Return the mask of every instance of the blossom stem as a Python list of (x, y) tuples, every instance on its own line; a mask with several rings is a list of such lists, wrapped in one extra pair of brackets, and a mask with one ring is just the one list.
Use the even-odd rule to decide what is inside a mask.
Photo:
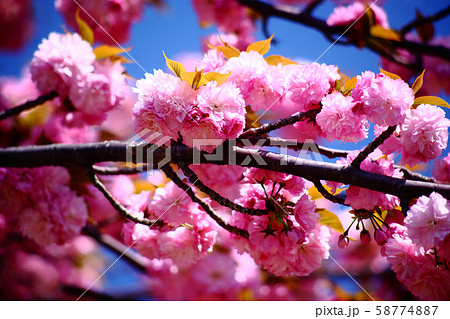
[(94, 170), (91, 166), (87, 166), (85, 169), (86, 174), (91, 181), (94, 186), (100, 191), (111, 204), (122, 216), (124, 218), (133, 222), (149, 226), (157, 225), (160, 226), (164, 223), (160, 220), (150, 220), (146, 218), (139, 218), (130, 213), (123, 205), (118, 202), (106, 188), (96, 175)]
[(328, 192), (323, 186), (320, 181), (321, 180), (314, 180), (313, 182), (318, 191), (322, 194), (323, 197), (334, 203), (341, 204), (341, 205), (350, 206), (345, 204), (345, 200), (344, 198), (340, 198)]
[(195, 202), (200, 205), (209, 216), (220, 226), (231, 233), (241, 236), (245, 238), (249, 238), (249, 234), (247, 231), (238, 228), (234, 226), (230, 225), (214, 212), (210, 205), (199, 198), (195, 194), (190, 186), (183, 182), (180, 178), (175, 172), (170, 165), (166, 165), (161, 168), (164, 172), (168, 178), (169, 178), (189, 196), (193, 202)]
[(351, 166), (359, 168), (362, 162), (377, 148), (387, 139), (393, 134), (396, 128), (396, 126), (390, 126), (363, 149), (353, 161), (352, 160)]
[(29, 110), (42, 104), (53, 99), (58, 96), (56, 91), (51, 91), (51, 92), (41, 96), (34, 100), (25, 102), (25, 103), (20, 105), (4, 111), (0, 113), (0, 121), (10, 117), (18, 115), (22, 112)]
[(281, 119), (275, 122), (267, 123), (257, 128), (251, 128), (242, 133), (238, 138), (241, 139), (246, 138), (252, 136), (259, 136), (268, 133), (272, 131), (295, 123), (301, 121), (315, 117), (320, 111), (320, 109), (315, 109), (305, 112), (300, 112), (290, 116), (286, 118)]
[(189, 167), (189, 165), (183, 162), (179, 162), (179, 166), (188, 179), (193, 184), (201, 191), (206, 194), (212, 199), (223, 206), (239, 212), (246, 215), (253, 215), (260, 216), (265, 215), (268, 213), (266, 210), (258, 209), (253, 209), (242, 206), (233, 202), (227, 198), (222, 196), (215, 191), (204, 184), (202, 182), (194, 172)]

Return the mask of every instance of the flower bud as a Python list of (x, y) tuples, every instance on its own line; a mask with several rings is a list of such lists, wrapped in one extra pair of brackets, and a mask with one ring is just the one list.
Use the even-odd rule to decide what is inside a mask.
[(338, 246), (339, 248), (343, 248), (347, 247), (349, 243), (349, 239), (346, 235), (342, 234), (339, 237), (338, 242)]
[(368, 245), (370, 243), (371, 239), (369, 232), (365, 229), (361, 231), (360, 235), (360, 239), (363, 244)]
[(378, 245), (383, 246), (387, 241), (387, 237), (386, 232), (380, 229), (376, 229), (374, 233), (374, 238)]

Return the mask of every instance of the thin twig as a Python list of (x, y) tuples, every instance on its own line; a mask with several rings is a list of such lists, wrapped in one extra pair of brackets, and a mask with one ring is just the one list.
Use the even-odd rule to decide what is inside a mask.
[(396, 168), (400, 170), (403, 174), (405, 179), (428, 182), (436, 183), (436, 181), (434, 178), (425, 176), (407, 169), (407, 168), (401, 166), (395, 165), (394, 164), (394, 168)]
[(141, 173), (147, 171), (149, 167), (148, 165), (144, 165), (139, 167), (109, 167), (105, 166), (93, 165), (92, 167), (95, 172), (96, 173), (102, 175), (132, 175)]
[(314, 180), (313, 182), (318, 191), (320, 192), (323, 197), (334, 203), (341, 204), (341, 205), (350, 206), (345, 204), (345, 199), (343, 198), (338, 197), (328, 192), (323, 186), (320, 181), (321, 180)]
[(139, 271), (146, 272), (148, 264), (145, 258), (140, 255), (133, 250), (129, 249), (129, 247), (125, 245), (116, 239), (109, 235), (100, 233), (97, 228), (91, 225), (88, 225), (83, 228), (82, 233), (89, 236), (95, 240), (100, 244), (110, 250), (114, 252), (131, 265), (135, 267)]
[[(311, 27), (320, 32), (329, 39), (331, 39), (333, 35), (342, 36), (345, 32), (345, 27), (341, 26), (328, 26), (326, 21), (313, 17), (308, 12), (304, 12), (297, 14), (279, 7), (270, 4), (263, 1), (253, 0), (236, 0), (242, 5), (250, 8), (261, 15), (268, 18), (274, 16), (303, 25)], [(386, 40), (395, 48), (402, 48), (407, 50), (413, 54), (425, 54), (435, 56), (450, 62), (450, 48), (439, 45), (433, 45), (410, 41), (404, 39), (401, 41), (392, 41)], [(369, 49), (376, 52), (374, 46), (369, 47)], [(357, 43), (352, 43), (353, 45), (357, 45)]]
[(336, 149), (329, 148), (321, 146), (313, 142), (303, 143), (298, 142), (295, 140), (288, 140), (276, 137), (250, 137), (249, 140), (253, 142), (253, 141), (264, 140), (264, 144), (260, 146), (266, 146), (285, 147), (297, 151), (306, 150), (318, 153), (325, 156), (329, 158), (346, 157), (349, 152), (344, 150)]
[[(352, 185), (401, 197), (406, 196), (414, 198), (424, 195), (428, 196), (432, 192), (437, 192), (450, 200), (450, 184), (436, 183), (395, 178), (362, 170), (354, 166), (315, 161), (287, 155), (236, 146), (231, 147), (227, 150), (228, 154), (220, 159), (212, 158), (210, 154), (196, 151), (184, 145), (171, 145), (170, 154), (166, 155), (166, 150), (156, 148), (152, 154), (152, 163), (156, 165), (166, 160), (169, 155), (173, 163), (185, 162), (190, 164), (195, 163), (222, 165), (238, 165), (244, 167), (250, 167), (261, 168), (302, 177), (311, 180), (324, 180)], [(0, 167), (20, 167), (67, 166), (79, 165), (86, 166), (104, 162), (122, 162), (147, 163), (146, 151), (142, 157), (136, 156), (128, 158), (127, 154), (140, 152), (137, 144), (115, 141), (81, 144), (62, 144), (40, 145), (0, 148)]]
[(160, 220), (152, 220), (145, 218), (140, 218), (135, 216), (131, 213), (121, 204), (117, 201), (98, 178), (95, 173), (92, 167), (88, 166), (89, 167), (85, 167), (86, 174), (96, 188), (102, 192), (105, 197), (111, 204), (125, 219), (141, 224), (149, 226), (157, 225), (160, 226), (164, 223)]
[(324, 0), (315, 0), (309, 4), (305, 9), (303, 12), (303, 13), (311, 15), (315, 8), (319, 6), (323, 1)]
[(253, 215), (260, 216), (269, 214), (267, 210), (259, 209), (253, 209), (241, 206), (222, 196), (212, 189), (202, 183), (196, 174), (189, 168), (188, 164), (180, 162), (179, 166), (183, 172), (188, 178), (190, 182), (194, 184), (201, 191), (208, 195), (209, 197), (223, 206), (247, 215)]
[(279, 120), (278, 121), (265, 124), (257, 128), (251, 128), (242, 133), (238, 138), (241, 139), (246, 138), (252, 136), (262, 135), (291, 124), (315, 117), (320, 111), (320, 109), (314, 109), (306, 112), (301, 112)]
[(396, 126), (390, 126), (370, 143), (364, 148), (352, 162), (351, 164), (353, 167), (357, 167), (359, 168), (362, 162), (378, 147), (383, 144), (383, 142), (387, 139), (393, 134), (396, 129)]
[(211, 218), (219, 225), (226, 230), (237, 235), (238, 235), (248, 239), (249, 235), (247, 231), (240, 229), (234, 226), (230, 225), (214, 212), (210, 205), (199, 198), (195, 194), (190, 186), (183, 182), (180, 178), (175, 172), (170, 165), (166, 165), (162, 167), (162, 169), (168, 178), (169, 178), (179, 187), (188, 194), (192, 201), (198, 203)]
[(1, 112), (0, 115), (0, 121), (10, 117), (15, 116), (21, 113), (22, 112), (29, 110), (42, 104), (53, 99), (58, 96), (57, 92), (53, 91), (51, 92), (41, 96), (34, 100), (25, 102), (24, 104), (15, 107)]
[(400, 34), (403, 36), (414, 28), (424, 24), (426, 23), (433, 22), (437, 21), (450, 15), (450, 5), (445, 8), (434, 14), (426, 17), (417, 18), (412, 21), (404, 26), (400, 31)]

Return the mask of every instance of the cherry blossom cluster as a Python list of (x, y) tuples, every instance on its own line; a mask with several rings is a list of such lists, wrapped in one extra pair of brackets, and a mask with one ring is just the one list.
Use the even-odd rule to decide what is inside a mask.
[(245, 207), (252, 208), (267, 209), (269, 214), (261, 216), (251, 216), (233, 211), (230, 222), (234, 225), (249, 232), (249, 238), (247, 239), (231, 234), (231, 241), (240, 253), (246, 252), (259, 264), (276, 276), (284, 276), (288, 275), (307, 276), (321, 265), (322, 260), (328, 258), (328, 239), (330, 235), (328, 228), (318, 224), (319, 214), (315, 212), (316, 206), (306, 192), (305, 182), (300, 178), (289, 175), (258, 169), (249, 169), (244, 174), (247, 182), (242, 185), (240, 197), (237, 201)]
[(217, 235), (217, 226), (199, 206), (191, 200), (186, 193), (172, 182), (168, 182), (164, 187), (158, 187), (154, 193), (145, 191), (137, 195), (130, 196), (126, 204), (129, 210), (138, 217), (147, 217), (164, 221), (164, 225), (158, 229), (151, 229), (147, 226), (130, 222), (124, 224), (122, 234), (126, 244), (134, 247), (140, 254), (151, 259), (171, 259), (175, 263), (181, 265), (195, 263), (203, 256), (212, 251)]
[(104, 43), (114, 45), (118, 42), (121, 43), (128, 41), (132, 24), (140, 20), (144, 7), (145, 0), (81, 0), (77, 1), (65, 0), (55, 0), (55, 8), (63, 15), (68, 26), (76, 29), (77, 24), (74, 13), (79, 9), (80, 15), (88, 24), (93, 31), (95, 39)]
[(120, 62), (107, 59), (97, 60), (91, 45), (77, 34), (65, 34), (51, 33), (48, 38), (43, 40), (35, 53), (29, 67), (32, 78), (38, 89), (43, 94), (56, 91), (61, 101), (61, 108), (65, 116), (64, 120), (67, 126), (98, 125), (106, 119), (106, 113), (118, 105), (124, 95), (125, 85), (124, 69)]
[(34, 30), (32, 2), (31, 0), (7, 0), (0, 3), (0, 28), (2, 31), (0, 34), (0, 49), (13, 50), (21, 49), (30, 38)]
[(418, 198), (416, 203), (411, 206), (402, 224), (391, 223), (386, 231), (388, 238), (382, 242), (382, 253), (392, 265), (392, 268), (401, 282), (405, 284), (412, 293), (421, 299), (432, 300), (447, 300), (449, 296), (450, 272), (448, 268), (449, 259), (450, 229), (450, 205), (447, 200), (439, 194), (434, 192), (427, 196), (422, 196)]
[(45, 246), (53, 243), (62, 244), (72, 239), (80, 233), (82, 227), (87, 223), (88, 212), (85, 200), (69, 187), (71, 177), (66, 169), (61, 167), (44, 167), (30, 169), (26, 168), (20, 169), (13, 168), (5, 169), (0, 169), (0, 179), (2, 186), (0, 200), (1, 214), (5, 216), (10, 228), (15, 228), (21, 231), (24, 236), (30, 238), (40, 245)]
[(196, 146), (203, 150), (212, 151), (225, 140), (236, 138), (242, 133), (245, 123), (245, 103), (238, 88), (232, 83), (226, 83), (220, 86), (214, 81), (209, 82), (205, 85), (195, 90), (186, 82), (175, 76), (165, 73), (161, 70), (157, 70), (152, 74), (146, 74), (146, 78), (137, 81), (135, 91), (138, 95), (138, 101), (133, 110), (134, 117), (136, 121), (136, 132), (140, 134), (145, 133), (149, 130), (153, 132), (157, 132), (176, 141), (181, 136), (185, 144), (192, 147)]
[[(221, 35), (222, 39), (243, 50), (249, 44), (254, 41), (254, 34), (256, 30), (252, 16), (246, 8), (242, 6), (235, 0), (218, 0), (214, 1), (202, 0), (192, 0), (192, 4), (199, 22), (201, 26), (205, 27), (211, 24), (216, 24), (218, 30)], [(212, 45), (220, 45), (220, 40), (218, 35), (214, 34), (205, 39), (204, 38), (204, 43)]]

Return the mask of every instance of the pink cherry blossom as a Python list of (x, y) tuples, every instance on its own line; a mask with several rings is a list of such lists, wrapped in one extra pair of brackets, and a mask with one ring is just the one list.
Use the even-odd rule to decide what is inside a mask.
[(204, 73), (213, 72), (215, 72), (221, 68), (225, 63), (225, 58), (224, 54), (220, 51), (216, 49), (209, 49), (204, 55), (201, 61), (198, 63), (197, 68), (199, 70), (203, 70)]
[[(356, 186), (350, 185), (346, 192), (347, 197), (345, 203), (350, 205), (355, 209), (366, 209), (371, 210), (377, 206), (380, 206), (383, 210), (388, 209), (392, 209), (400, 204), (399, 199), (395, 196), (392, 195), (370, 190)], [(381, 151), (377, 150), (361, 163), (361, 169), (367, 171), (383, 175), (400, 178), (404, 175), (397, 169), (394, 168), (393, 161), (382, 157)], [(338, 160), (337, 163), (342, 164), (350, 164), (357, 155), (359, 151), (351, 151), (345, 159)], [(339, 185), (335, 183), (327, 183), (333, 187), (337, 187)]]
[(148, 211), (157, 218), (162, 220), (176, 227), (177, 227), (184, 223), (193, 223), (193, 214), (197, 212), (193, 206), (195, 205), (187, 194), (180, 188), (171, 181), (164, 186), (156, 189), (152, 200), (148, 202)]
[(443, 159), (439, 159), (435, 161), (435, 167), (434, 165), (433, 175), (438, 181), (446, 183), (450, 183), (450, 154), (447, 154)]
[(0, 2), (0, 28), (2, 31), (0, 34), (0, 49), (15, 50), (20, 49), (24, 46), (25, 42), (29, 40), (33, 32), (34, 27), (33, 24), (33, 10), (32, 1), (28, 0), (5, 0)]
[(212, 1), (200, 0), (193, 0), (192, 2), (199, 21), (203, 25), (208, 25), (212, 23), (216, 24), (218, 29), (221, 33), (244, 34), (244, 35), (254, 33), (255, 27), (245, 7), (240, 5), (236, 0), (221, 0), (210, 2)]
[(285, 90), (285, 83), (283, 75), (277, 67), (269, 65), (260, 54), (254, 51), (247, 52), (243, 51), (238, 57), (231, 57), (219, 72), (224, 73), (232, 72), (229, 80), (235, 83), (240, 90), (246, 103), (251, 106), (253, 111), (257, 111), (261, 108), (275, 110), (279, 105), (281, 97)]
[[(68, 25), (76, 29), (75, 11), (80, 10), (80, 17), (93, 29), (95, 40), (112, 45), (125, 42), (129, 39), (131, 24), (138, 21), (140, 19), (145, 1), (141, 0), (78, 0), (77, 2), (69, 0), (55, 0), (55, 8), (63, 15)], [(84, 8), (81, 11), (80, 7)]]
[[(360, 19), (364, 14), (368, 6), (359, 1), (355, 1), (354, 3), (346, 7), (343, 6), (335, 7), (334, 10), (327, 19), (326, 23), (330, 26), (341, 25), (348, 26), (356, 20)], [(376, 24), (377, 24), (385, 28), (389, 28), (387, 16), (384, 10), (373, 2), (370, 4), (370, 8), (373, 12), (375, 17)]]
[(133, 109), (133, 113), (135, 120), (137, 133), (147, 134), (146, 129), (152, 132), (157, 132), (173, 139), (178, 139), (178, 131), (180, 131), (183, 125), (188, 113), (195, 103), (195, 93), (188, 83), (174, 76), (167, 74), (160, 70), (155, 70), (153, 74), (145, 73), (145, 79), (136, 80), (136, 87), (133, 91), (138, 93), (138, 101)]
[(426, 250), (434, 247), (438, 247), (444, 239), (446, 235), (450, 233), (450, 205), (444, 197), (438, 193), (432, 192), (429, 197), (424, 196), (420, 196), (415, 204), (411, 206), (407, 216), (405, 219), (405, 225), (407, 229), (407, 235), (416, 245), (421, 246)]
[(389, 126), (401, 124), (406, 117), (408, 109), (413, 105), (414, 99), (414, 91), (403, 80), (399, 79), (394, 80), (389, 77), (380, 74), (374, 77), (371, 73), (366, 72), (363, 76), (357, 78), (355, 89), (352, 93), (354, 100), (361, 105), (363, 113), (367, 115), (368, 120), (379, 125)]
[(322, 106), (322, 110), (316, 117), (317, 124), (320, 126), (328, 141), (332, 141), (336, 139), (348, 142), (356, 142), (365, 139), (367, 136), (367, 131), (368, 123), (364, 116), (359, 115), (352, 111), (355, 104), (350, 97), (346, 97), (338, 92), (333, 92), (323, 98), (321, 102)]
[(445, 112), (437, 106), (421, 104), (417, 108), (410, 111), (401, 127), (400, 142), (403, 151), (401, 161), (402, 165), (406, 164), (412, 166), (422, 162), (426, 162), (439, 156), (443, 149), (447, 148), (448, 136), (448, 129), (450, 122), (445, 116)]
[(53, 90), (57, 91), (59, 96), (63, 98), (67, 97), (69, 93), (71, 85), (75, 81), (77, 76), (82, 76), (93, 72), (94, 68), (93, 64), (95, 60), (95, 56), (89, 43), (85, 41), (77, 34), (59, 34), (52, 32), (47, 39), (44, 39), (35, 53), (30, 65), (30, 71), (33, 81), (35, 81), (38, 89), (43, 93), (47, 93)]
[(288, 79), (287, 87), (289, 88), (290, 99), (295, 103), (296, 103), (299, 111), (306, 111), (312, 109), (319, 108), (318, 102), (321, 102), (325, 95), (329, 93), (332, 87), (334, 87), (335, 81), (340, 79), (337, 66), (313, 63), (311, 64), (299, 65), (294, 68), (295, 72), (290, 71), (291, 75)]
[(297, 201), (294, 207), (294, 213), (295, 219), (299, 224), (301, 229), (306, 233), (311, 232), (316, 226), (318, 220), (320, 216), (315, 210), (317, 205), (313, 202), (308, 194), (303, 194)]
[(19, 230), (27, 237), (32, 239), (42, 246), (48, 245), (53, 243), (62, 244), (73, 238), (80, 233), (81, 229), (86, 223), (88, 214), (86, 204), (83, 198), (79, 196), (69, 188), (70, 176), (67, 170), (61, 167), (41, 167), (43, 168), (5, 169), (0, 170), (0, 178), (4, 187), (1, 201), (2, 205), (2, 213), (7, 216), (12, 214), (18, 221)]

